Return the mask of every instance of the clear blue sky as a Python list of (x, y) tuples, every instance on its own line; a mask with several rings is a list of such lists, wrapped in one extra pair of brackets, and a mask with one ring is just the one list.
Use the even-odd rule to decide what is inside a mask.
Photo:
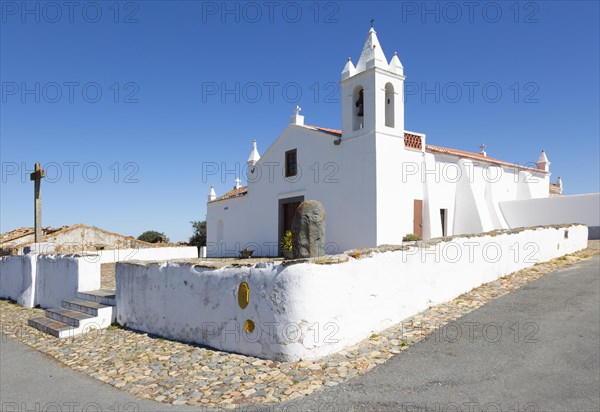
[(82, 2), (70, 9), (61, 2), (2, 2), (0, 53), (2, 93), (0, 122), (2, 175), (0, 232), (33, 225), (33, 185), (27, 178), (36, 160), (44, 164), (49, 176), (43, 183), (43, 225), (57, 226), (84, 223), (135, 237), (149, 228), (165, 232), (173, 241), (186, 240), (191, 234), (190, 221), (205, 219), (208, 188), (213, 183), (219, 195), (233, 187), (235, 177), (202, 179), (202, 163), (244, 164), (256, 137), (262, 154), (287, 125), (296, 103), (302, 107), (307, 123), (332, 128), (340, 128), (339, 76), (348, 56), (357, 61), (372, 19), (388, 60), (397, 51), (407, 74), (406, 129), (428, 134), (428, 143), (472, 151), (485, 142), (489, 156), (520, 163), (534, 162), (543, 147), (551, 160), (552, 181), (561, 175), (568, 194), (599, 192), (599, 37), (599, 2), (475, 2), (466, 7), (465, 2), (269, 2), (233, 3), (189, 1)]

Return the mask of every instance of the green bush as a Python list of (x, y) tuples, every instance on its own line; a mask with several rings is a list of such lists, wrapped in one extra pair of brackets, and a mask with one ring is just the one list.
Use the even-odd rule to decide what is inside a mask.
[(418, 241), (422, 240), (422, 238), (412, 233), (405, 235), (402, 240), (406, 242), (407, 241)]
[(138, 240), (150, 243), (168, 243), (169, 239), (167, 237), (164, 233), (152, 230), (143, 233), (139, 236), (138, 236), (137, 240)]
[(292, 251), (293, 237), (292, 233), (290, 230), (286, 231), (281, 241), (281, 247), (283, 251), (286, 251), (290, 252)]

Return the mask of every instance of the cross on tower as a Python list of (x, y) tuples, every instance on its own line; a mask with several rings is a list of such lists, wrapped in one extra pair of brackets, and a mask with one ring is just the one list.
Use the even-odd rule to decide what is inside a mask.
[(41, 164), (36, 162), (34, 172), (30, 174), (30, 180), (34, 181), (34, 218), (35, 236), (34, 240), (36, 244), (42, 241), (41, 211), (41, 179), (45, 177), (45, 170), (41, 169)]
[(370, 21), (371, 24), (371, 28), (373, 28), (375, 19), (373, 17)]

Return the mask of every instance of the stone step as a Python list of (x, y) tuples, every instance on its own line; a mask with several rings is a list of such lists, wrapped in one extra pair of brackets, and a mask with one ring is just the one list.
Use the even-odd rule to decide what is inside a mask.
[(111, 324), (116, 321), (116, 307), (112, 305), (107, 305), (92, 301), (73, 298), (74, 299), (63, 300), (61, 305), (63, 308), (80, 312), (106, 320)]
[(76, 329), (72, 326), (66, 324), (46, 317), (36, 317), (28, 320), (28, 325), (37, 329), (43, 332), (51, 335), (58, 338), (63, 338), (73, 336)]
[(47, 318), (67, 324), (77, 328), (81, 327), (85, 321), (91, 320), (95, 318), (95, 317), (82, 312), (77, 311), (63, 308), (52, 308), (45, 310), (45, 314)]
[(77, 298), (84, 300), (95, 302), (107, 305), (116, 306), (115, 290), (111, 289), (98, 289), (100, 290), (85, 291), (81, 292), (77, 292)]

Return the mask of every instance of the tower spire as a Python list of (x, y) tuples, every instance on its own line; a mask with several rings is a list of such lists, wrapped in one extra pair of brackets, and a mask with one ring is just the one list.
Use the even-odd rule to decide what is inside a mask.
[(260, 159), (260, 157), (259, 153), (257, 149), (257, 143), (256, 139), (253, 139), (252, 144), (252, 150), (247, 161), (247, 163), (249, 167), (253, 167)]
[(540, 154), (536, 163), (536, 167), (541, 170), (548, 172), (549, 170), (550, 163), (544, 150), (542, 150)]
[(389, 66), (386, 57), (381, 47), (375, 31), (372, 26), (369, 31), (360, 57), (356, 67), (356, 72), (361, 72), (373, 67), (380, 67), (389, 70)]
[(211, 185), (208, 196), (208, 202), (215, 200), (217, 198), (216, 193), (213, 186)]

